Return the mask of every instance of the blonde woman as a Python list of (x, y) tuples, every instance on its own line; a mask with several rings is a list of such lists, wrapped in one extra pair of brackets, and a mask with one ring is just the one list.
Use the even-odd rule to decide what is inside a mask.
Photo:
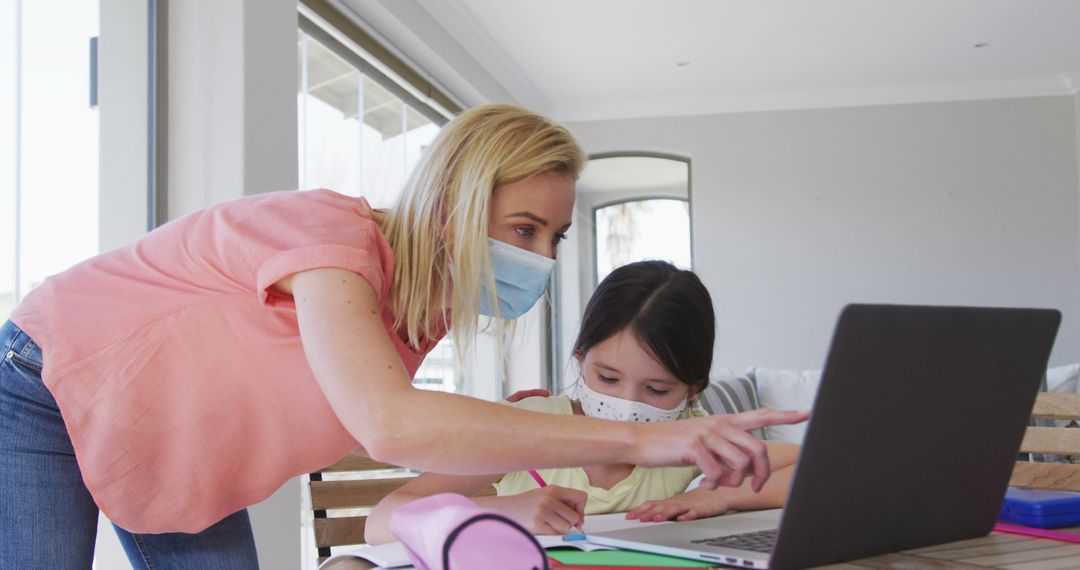
[(430, 147), (392, 210), (372, 210), (366, 201), (323, 190), (258, 195), (215, 206), (170, 222), (130, 245), (97, 256), (43, 282), (16, 308), (0, 333), (4, 357), (0, 369), (0, 568), (90, 567), (98, 509), (112, 520), (133, 565), (148, 568), (256, 568), (257, 560), (246, 508), (266, 498), (288, 479), (331, 463), (350, 451), (421, 470), (463, 475), (590, 464), (697, 465), (707, 477), (706, 486), (737, 485), (749, 475), (759, 489), (770, 472), (763, 445), (745, 432), (765, 424), (801, 421), (805, 415), (775, 411), (644, 426), (582, 417), (555, 418), (460, 396), (413, 389), (409, 381), (427, 352), (449, 331), (462, 347), (474, 336), (479, 314), (510, 320), (525, 312), (545, 290), (558, 243), (571, 223), (575, 180), (586, 159), (567, 130), (517, 106), (493, 105), (472, 109), (451, 121)]

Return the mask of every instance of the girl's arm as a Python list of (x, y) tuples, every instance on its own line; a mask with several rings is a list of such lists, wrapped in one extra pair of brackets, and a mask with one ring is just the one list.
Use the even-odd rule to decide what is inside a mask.
[(414, 389), (381, 319), (379, 302), (372, 284), (355, 273), (333, 267), (300, 272), (278, 282), (274, 287), (294, 297), (301, 339), (312, 372), (339, 420), (370, 456), (376, 460), (423, 470), (454, 474), (488, 474), (535, 468), (622, 463), (648, 466), (697, 464), (706, 477), (702, 486), (739, 485), (748, 474), (757, 488), (764, 484), (769, 472), (764, 444), (746, 432), (767, 425), (804, 421), (808, 413), (770, 410), (649, 425), (529, 412), (459, 395)]
[[(499, 511), (509, 516), (536, 534), (561, 534), (567, 532), (572, 525), (580, 525), (583, 519), (586, 500), (586, 494), (582, 491), (549, 485), (519, 495), (472, 497), (479, 505)], [(385, 497), (370, 513), (365, 524), (365, 540), (371, 544), (379, 544), (396, 540), (389, 528), (390, 515), (399, 507), (421, 498), (439, 493), (450, 492), (470, 496), (499, 480), (502, 475), (454, 476), (431, 473), (424, 473), (408, 482), (404, 486)]]
[(772, 469), (772, 475), (760, 492), (756, 492), (747, 484), (732, 488), (719, 488), (711, 490), (697, 488), (664, 500), (646, 502), (627, 513), (627, 518), (645, 521), (689, 520), (723, 514), (729, 510), (752, 510), (783, 507), (788, 495), (800, 446), (786, 443), (767, 442), (768, 455)]

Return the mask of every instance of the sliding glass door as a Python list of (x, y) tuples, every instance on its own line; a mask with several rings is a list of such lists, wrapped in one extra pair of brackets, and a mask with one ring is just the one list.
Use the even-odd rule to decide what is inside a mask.
[[(45, 278), (101, 251), (137, 237), (153, 225), (151, 168), (153, 91), (149, 78), (155, 0), (0, 0), (0, 81), (0, 319), (6, 319), (13, 307)], [(127, 232), (117, 238), (121, 225)]]
[(3, 8), (3, 23), (11, 50), (1, 49), (6, 88), (0, 103), (11, 127), (2, 129), (3, 192), (4, 232), (0, 245), (0, 317), (5, 317), (13, 306), (44, 278), (98, 252), (98, 114), (91, 101), (91, 39), (98, 37), (98, 5), (84, 0), (54, 0), (49, 2), (7, 1)]

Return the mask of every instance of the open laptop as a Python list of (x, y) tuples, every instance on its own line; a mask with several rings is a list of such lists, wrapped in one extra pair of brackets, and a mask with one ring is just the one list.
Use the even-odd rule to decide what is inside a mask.
[(1061, 318), (1057, 310), (883, 305), (848, 305), (840, 315), (820, 383), (786, 508), (590, 534), (588, 542), (747, 567), (779, 570), (828, 564), (985, 535), (995, 523)]

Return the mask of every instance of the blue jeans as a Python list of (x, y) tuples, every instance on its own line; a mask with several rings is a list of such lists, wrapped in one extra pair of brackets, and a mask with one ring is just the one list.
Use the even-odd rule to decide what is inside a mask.
[[(90, 568), (93, 557), (99, 510), (84, 484), (65, 425), (53, 396), (43, 383), (40, 374), (42, 366), (41, 348), (25, 333), (9, 320), (0, 329), (0, 493), (0, 569)], [(190, 569), (205, 570), (253, 569), (258, 567), (254, 540), (247, 511), (242, 509), (200, 533), (135, 534), (114, 526), (132, 566), (152, 570)]]

